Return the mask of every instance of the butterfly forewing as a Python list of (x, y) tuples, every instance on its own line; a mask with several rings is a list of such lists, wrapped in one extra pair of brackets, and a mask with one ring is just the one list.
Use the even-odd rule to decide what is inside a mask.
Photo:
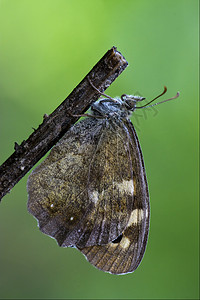
[[(129, 219), (134, 197), (134, 186), (131, 166), (130, 161), (131, 160), (128, 139), (128, 137), (124, 132), (125, 136), (123, 139), (111, 122), (104, 122), (102, 132), (97, 145), (89, 167), (87, 188), (88, 190), (88, 197), (95, 205), (94, 215), (92, 219), (96, 219), (93, 227), (92, 232), (86, 232), (83, 237), (77, 244), (81, 247), (84, 239), (88, 238), (86, 245), (93, 244), (101, 245), (106, 244), (116, 238), (124, 229)], [(102, 121), (97, 123), (97, 126), (102, 126)], [(88, 215), (89, 219), (93, 216)]]
[(127, 122), (124, 125), (129, 133), (130, 135), (130, 146), (129, 148), (133, 167), (134, 185), (136, 189), (134, 192), (134, 199), (129, 220), (124, 231), (119, 236), (117, 239), (103, 246), (96, 246), (81, 248), (78, 247), (80, 251), (84, 254), (90, 263), (101, 270), (115, 274), (123, 274), (134, 271), (140, 263), (144, 254), (147, 242), (149, 227), (149, 217), (150, 213), (149, 202), (149, 198), (146, 177), (144, 169), (144, 165), (140, 147), (135, 131), (131, 123)]

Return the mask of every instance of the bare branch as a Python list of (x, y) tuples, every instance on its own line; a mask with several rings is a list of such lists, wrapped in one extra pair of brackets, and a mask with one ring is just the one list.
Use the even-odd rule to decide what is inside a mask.
[(15, 142), (15, 151), (0, 167), (0, 199), (10, 191), (14, 186), (58, 141), (66, 132), (78, 119), (78, 117), (73, 117), (70, 115), (79, 115), (85, 112), (93, 102), (99, 98), (99, 93), (92, 87), (87, 78), (89, 77), (94, 85), (102, 92), (114, 81), (127, 66), (128, 64), (124, 57), (117, 51), (115, 47), (112, 47), (99, 61), (71, 93), (54, 111), (51, 115), (47, 116), (45, 114), (43, 122), (30, 136), (27, 140), (25, 140), (19, 145)]

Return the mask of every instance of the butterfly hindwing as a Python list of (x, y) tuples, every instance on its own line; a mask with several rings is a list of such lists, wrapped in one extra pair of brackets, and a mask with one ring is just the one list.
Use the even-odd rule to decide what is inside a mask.
[[(84, 248), (79, 250), (83, 253), (91, 264), (100, 269), (104, 271), (109, 272), (113, 274), (124, 274), (129, 272), (133, 272), (139, 265), (143, 257), (146, 246), (148, 234), (148, 215), (142, 220), (140, 218), (142, 213), (143, 215), (143, 210), (138, 210), (138, 217), (136, 217), (137, 212), (135, 211), (134, 222), (135, 223), (127, 227), (123, 233), (119, 236), (118, 240), (111, 242), (106, 245), (102, 246), (93, 246)], [(146, 226), (140, 225), (142, 221)], [(143, 235), (142, 231), (145, 233)]]

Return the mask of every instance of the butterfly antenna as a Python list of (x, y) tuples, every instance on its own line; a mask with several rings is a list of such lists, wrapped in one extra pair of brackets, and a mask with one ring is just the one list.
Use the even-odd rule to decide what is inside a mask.
[(167, 88), (168, 87), (164, 86), (164, 91), (159, 95), (152, 100), (146, 104), (142, 106), (138, 107), (136, 107), (137, 109), (140, 108), (148, 107), (152, 107), (159, 104), (175, 99), (179, 97), (180, 93), (178, 91), (177, 93), (174, 97), (164, 100), (160, 102), (158, 102), (152, 105), (148, 105), (163, 95), (167, 92)]

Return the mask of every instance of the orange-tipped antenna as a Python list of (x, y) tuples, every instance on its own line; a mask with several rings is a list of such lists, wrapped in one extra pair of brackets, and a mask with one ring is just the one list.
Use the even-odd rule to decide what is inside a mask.
[(164, 85), (164, 91), (159, 95), (152, 100), (146, 104), (142, 106), (138, 107), (135, 108), (139, 109), (137, 108), (142, 108), (146, 107), (146, 108), (155, 106), (156, 105), (169, 101), (175, 99), (179, 97), (180, 93), (178, 91), (177, 93), (174, 97), (164, 100), (160, 102), (154, 103), (156, 104), (148, 105), (166, 93), (167, 89), (166, 85), (165, 87)]

